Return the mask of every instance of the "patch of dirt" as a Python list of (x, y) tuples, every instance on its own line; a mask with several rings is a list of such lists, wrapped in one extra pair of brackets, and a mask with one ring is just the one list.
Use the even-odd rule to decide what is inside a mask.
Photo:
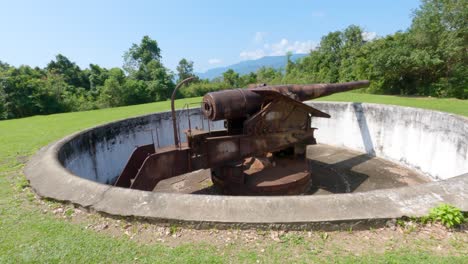
[(450, 230), (439, 224), (430, 224), (422, 225), (410, 221), (397, 224), (397, 220), (387, 221), (387, 226), (379, 228), (366, 230), (347, 230), (327, 232), (310, 230), (298, 231), (264, 230), (255, 230), (251, 229), (245, 230), (233, 229), (223, 230), (213, 229), (201, 230), (166, 224), (156, 224), (128, 218), (115, 218), (89, 212), (85, 209), (50, 201), (37, 200), (44, 214), (51, 214), (75, 224), (82, 225), (87, 229), (114, 237), (126, 237), (139, 243), (146, 244), (160, 243), (172, 247), (189, 243), (202, 243), (212, 245), (221, 250), (228, 248), (233, 251), (248, 248), (261, 253), (272, 246), (287, 246), (289, 250), (301, 252), (306, 251), (315, 251), (321, 254), (331, 254), (337, 250), (344, 253), (358, 256), (372, 252), (377, 253), (382, 253), (386, 251), (402, 249), (421, 250), (439, 255), (468, 255), (468, 228), (466, 224), (457, 229)]
[(405, 222), (393, 220), (387, 221), (386, 227), (372, 228), (365, 230), (345, 230), (328, 232), (312, 230), (294, 231), (272, 230), (260, 230), (250, 229), (246, 230), (232, 229), (223, 230), (213, 229), (198, 230), (170, 224), (153, 223), (131, 218), (119, 217), (111, 217), (88, 211), (87, 209), (68, 204), (41, 199), (33, 193), (30, 187), (25, 186), (14, 196), (22, 202), (21, 206), (25, 210), (38, 211), (44, 214), (81, 226), (86, 229), (112, 237), (126, 237), (142, 244), (152, 244), (156, 243), (173, 247), (189, 243), (198, 244), (206, 244), (214, 246), (220, 251), (235, 252), (247, 249), (262, 253), (268, 254), (268, 250), (282, 248), (293, 254), (313, 253), (326, 256), (341, 253), (346, 255), (350, 254), (358, 256), (370, 253), (380, 253), (401, 249), (408, 250), (423, 251), (439, 255), (450, 255), (463, 256), (468, 255), (468, 225), (466, 224), (456, 229), (448, 229), (439, 224), (432, 224), (422, 225), (409, 221)]

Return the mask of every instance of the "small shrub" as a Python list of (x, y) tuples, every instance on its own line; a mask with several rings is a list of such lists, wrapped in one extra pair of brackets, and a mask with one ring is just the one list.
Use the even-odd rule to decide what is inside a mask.
[(321, 232), (323, 233), (320, 233), (320, 236), (323, 241), (327, 240), (329, 238), (329, 234), (325, 232)]
[(175, 225), (170, 225), (169, 229), (170, 235), (174, 235), (175, 234), (179, 231), (179, 227)]
[(72, 208), (68, 208), (64, 213), (66, 217), (70, 217), (74, 214), (75, 210)]
[(416, 222), (419, 222), (424, 225), (432, 221), (431, 217), (429, 216), (422, 216), (424, 217), (420, 217), (419, 220), (418, 218)]
[(440, 204), (440, 205), (431, 209), (430, 212), (429, 216), (432, 221), (438, 221), (440, 222), (447, 227), (450, 228), (457, 226), (461, 224), (465, 221), (463, 213), (457, 208), (451, 205), (447, 204)]
[(406, 225), (406, 223), (404, 219), (397, 219), (396, 224), (397, 225), (401, 227), (402, 228), (404, 228)]

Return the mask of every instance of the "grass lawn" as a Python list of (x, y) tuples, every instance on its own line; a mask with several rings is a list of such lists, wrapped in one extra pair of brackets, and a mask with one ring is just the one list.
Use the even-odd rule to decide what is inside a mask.
[[(83, 112), (38, 116), (0, 122), (0, 263), (45, 262), (85, 263), (120, 262), (129, 262), (174, 263), (180, 262), (199, 263), (222, 263), (226, 262), (241, 263), (271, 262), (284, 263), (288, 259), (297, 262), (328, 262), (332, 260), (339, 262), (416, 262), (467, 263), (467, 248), (466, 243), (450, 240), (450, 250), (438, 252), (427, 249), (424, 241), (414, 247), (396, 246), (383, 252), (369, 244), (369, 251), (358, 258), (351, 251), (344, 251), (331, 244), (319, 244), (299, 237), (287, 239), (281, 243), (266, 243), (263, 253), (250, 246), (239, 243), (225, 247), (218, 247), (201, 241), (171, 246), (160, 242), (142, 243), (125, 236), (114, 238), (108, 234), (88, 229), (86, 220), (78, 223), (60, 217), (43, 208), (45, 204), (53, 207), (60, 203), (40, 200), (35, 197), (22, 174), (22, 169), (30, 156), (43, 146), (68, 134), (96, 125), (123, 118), (170, 109), (169, 101), (148, 104)], [(320, 99), (327, 101), (349, 101), (391, 104), (432, 109), (468, 116), (468, 100), (421, 98), (412, 98), (393, 96), (384, 96), (354, 93), (342, 93)], [(199, 102), (202, 98), (192, 98), (176, 102), (179, 107), (188, 102)], [(321, 247), (320, 251), (307, 250), (311, 246)], [(104, 221), (106, 217), (95, 215), (96, 221)], [(466, 232), (463, 237), (466, 241)]]
[(346, 93), (340, 93), (330, 96), (317, 99), (320, 101), (336, 101), (357, 102), (361, 102), (381, 104), (388, 104), (404, 106), (421, 108), (454, 113), (460, 115), (468, 116), (468, 100), (452, 99), (442, 99), (423, 97), (414, 97), (392, 96), (375, 95), (369, 94), (348, 92)]

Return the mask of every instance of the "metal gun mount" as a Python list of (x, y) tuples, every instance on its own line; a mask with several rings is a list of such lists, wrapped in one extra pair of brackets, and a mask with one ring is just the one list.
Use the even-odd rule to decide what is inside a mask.
[(186, 130), (187, 143), (180, 143), (174, 107), (174, 100), (177, 89), (191, 78), (189, 78), (179, 84), (174, 91), (172, 99), (172, 113), (174, 129), (174, 145), (156, 149), (153, 144), (137, 147), (132, 154), (122, 173), (115, 183), (115, 186), (152, 191), (161, 180), (201, 169), (212, 169), (212, 182), (226, 193), (233, 194), (265, 195), (296, 194), (303, 193), (310, 185), (311, 179), (309, 170), (304, 159), (297, 159), (287, 162), (280, 158), (274, 158), (274, 154), (281, 153), (296, 146), (296, 150), (306, 144), (316, 144), (314, 130), (311, 126), (311, 117), (330, 118), (330, 115), (301, 102), (307, 100), (369, 86), (369, 81), (360, 81), (336, 84), (287, 85), (269, 86), (262, 86), (246, 89), (231, 89), (208, 93), (203, 97), (202, 112), (210, 121), (225, 120), (225, 130), (211, 131), (192, 129)]

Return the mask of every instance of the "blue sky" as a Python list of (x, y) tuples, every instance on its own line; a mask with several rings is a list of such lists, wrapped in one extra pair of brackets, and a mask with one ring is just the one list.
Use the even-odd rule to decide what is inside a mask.
[(61, 53), (84, 68), (93, 63), (108, 67), (121, 67), (123, 60), (122, 55), (134, 43), (138, 43), (145, 34), (157, 40), (162, 51), (163, 63), (173, 70), (182, 57), (194, 61), (196, 72), (266, 55), (281, 55), (287, 51), (300, 52), (308, 51), (319, 42), (321, 37), (331, 31), (342, 30), (352, 23), (361, 26), (368, 32), (369, 37), (386, 35), (410, 27), (412, 11), (420, 5), (418, 0), (360, 0), (340, 1), (336, 0), (314, 1), (291, 0), (283, 1), (262, 0), (210, 1), (188, 1), (170, 0), (164, 1), (136, 0), (128, 1), (86, 0), (74, 1), (56, 0), (28, 1), (18, 0), (10, 1), (0, 0), (0, 60), (16, 66), (23, 64), (44, 67), (56, 54)]

